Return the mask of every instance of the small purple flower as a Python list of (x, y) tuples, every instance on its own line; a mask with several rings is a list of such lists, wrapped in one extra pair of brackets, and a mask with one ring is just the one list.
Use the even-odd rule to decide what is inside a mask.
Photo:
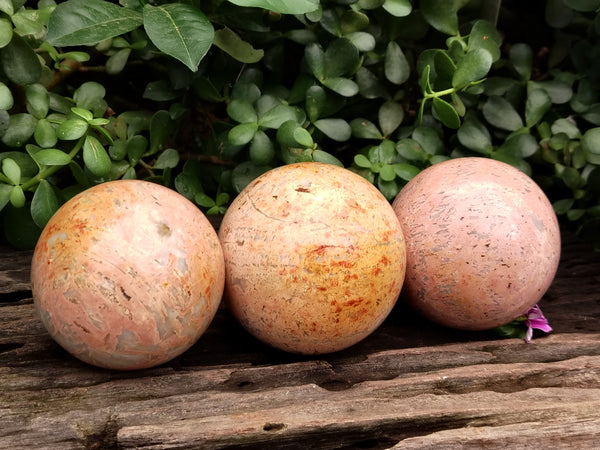
[(527, 329), (524, 340), (528, 343), (531, 341), (533, 334), (533, 329), (538, 329), (546, 333), (552, 332), (552, 329), (548, 322), (548, 321), (537, 304), (530, 308), (525, 314), (525, 324), (527, 327)]

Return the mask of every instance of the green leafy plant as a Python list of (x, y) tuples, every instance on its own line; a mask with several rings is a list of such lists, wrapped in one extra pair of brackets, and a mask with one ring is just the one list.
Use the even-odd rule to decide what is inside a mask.
[[(219, 0), (204, 1), (82, 0), (52, 1), (1, 0), (0, 5), (0, 209), (4, 236), (14, 247), (31, 248), (45, 223), (65, 200), (91, 185), (121, 178), (143, 178), (172, 187), (210, 214), (223, 214), (230, 200), (256, 177), (275, 166), (308, 160), (342, 165), (367, 177), (390, 200), (421, 170), (442, 160), (462, 156), (484, 156), (508, 162), (532, 176), (546, 191), (562, 221), (600, 248), (597, 232), (600, 219), (600, 43), (599, 1), (593, 0), (553, 0), (525, 3), (512, 0)], [(520, 21), (528, 21), (525, 34)]]

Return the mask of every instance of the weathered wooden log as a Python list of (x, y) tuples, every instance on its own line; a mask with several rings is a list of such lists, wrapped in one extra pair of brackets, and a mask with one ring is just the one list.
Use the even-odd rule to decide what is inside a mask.
[(31, 253), (0, 249), (0, 449), (31, 448), (65, 449), (76, 448), (372, 448), (599, 448), (600, 421), (600, 256), (565, 232), (560, 270), (541, 304), (555, 331), (548, 336), (538, 335), (529, 345), (518, 339), (501, 339), (489, 332), (467, 332), (448, 329), (427, 322), (399, 303), (393, 313), (373, 335), (343, 352), (315, 357), (288, 354), (259, 343), (244, 331), (222, 306), (206, 334), (187, 352), (163, 366), (135, 372), (119, 372), (95, 368), (73, 358), (50, 339), (34, 311), (28, 278)]

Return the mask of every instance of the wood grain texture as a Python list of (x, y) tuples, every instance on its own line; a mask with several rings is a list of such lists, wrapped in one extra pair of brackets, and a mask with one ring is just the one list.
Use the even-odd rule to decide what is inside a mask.
[(566, 233), (559, 271), (541, 306), (556, 331), (547, 336), (538, 333), (530, 345), (518, 339), (499, 339), (489, 332), (454, 331), (429, 323), (400, 303), (381, 327), (367, 339), (344, 351), (317, 357), (301, 356), (277, 351), (253, 339), (235, 321), (224, 307), (220, 309), (212, 325), (194, 347), (168, 364), (140, 371), (122, 372), (99, 369), (76, 360), (52, 341), (36, 316), (28, 289), (28, 261), (32, 253), (0, 252), (0, 449), (146, 448), (151, 449), (186, 448), (376, 448), (418, 449), (426, 448), (597, 448), (600, 426), (600, 257)]

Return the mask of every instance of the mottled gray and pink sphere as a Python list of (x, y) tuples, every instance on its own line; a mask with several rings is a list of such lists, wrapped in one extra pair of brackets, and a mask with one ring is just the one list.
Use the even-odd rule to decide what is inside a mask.
[(524, 173), (505, 163), (486, 158), (468, 157), (450, 160), (433, 165), (420, 173), (407, 184), (398, 195), (392, 205), (402, 226), (407, 246), (407, 267), (403, 296), (417, 310), (433, 321), (454, 328), (474, 330), (488, 329), (503, 325), (523, 314), (540, 300), (551, 284), (558, 267), (561, 245), (559, 225), (551, 204), (539, 186)]

